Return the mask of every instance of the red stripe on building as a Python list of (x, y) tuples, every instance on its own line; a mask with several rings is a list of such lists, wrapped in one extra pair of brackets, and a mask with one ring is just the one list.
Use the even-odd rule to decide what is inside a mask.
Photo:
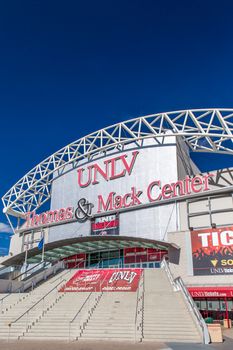
[(233, 296), (233, 287), (190, 287), (188, 290), (192, 297), (195, 298), (220, 298), (228, 297), (232, 298)]

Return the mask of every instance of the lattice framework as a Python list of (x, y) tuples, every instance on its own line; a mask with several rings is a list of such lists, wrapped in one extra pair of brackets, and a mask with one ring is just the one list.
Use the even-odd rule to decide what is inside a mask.
[(53, 174), (57, 171), (62, 172), (69, 163), (75, 168), (82, 159), (91, 159), (94, 155), (113, 150), (123, 150), (125, 145), (132, 144), (136, 147), (141, 147), (144, 140), (149, 138), (154, 140), (157, 145), (163, 145), (164, 139), (170, 136), (180, 136), (193, 152), (210, 152), (228, 154), (233, 155), (233, 109), (201, 109), (199, 110), (186, 110), (155, 114), (140, 117), (116, 124), (94, 132), (64, 147), (47, 158), (36, 166), (23, 177), (13, 186), (9, 190), (3, 197), (4, 212), (8, 215), (20, 216), (25, 213), (36, 209), (43, 205), (51, 197), (51, 184), (53, 180)]

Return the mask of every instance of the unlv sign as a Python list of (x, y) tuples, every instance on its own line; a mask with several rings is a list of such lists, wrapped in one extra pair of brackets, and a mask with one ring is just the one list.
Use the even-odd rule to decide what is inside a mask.
[[(162, 181), (157, 179), (147, 184), (146, 188), (137, 188), (136, 185), (132, 185), (126, 193), (118, 193), (112, 190), (107, 196), (100, 193), (97, 197), (97, 213), (112, 211), (128, 208), (148, 203), (151, 203), (174, 198), (202, 192), (209, 190), (209, 180), (214, 174), (208, 174), (204, 176), (198, 175), (192, 178), (186, 175), (185, 179), (163, 184)], [(127, 176), (131, 176), (136, 162), (139, 156), (139, 151), (133, 151), (130, 156), (128, 153), (123, 155), (108, 159), (104, 161), (102, 167), (97, 163), (90, 165), (86, 168), (79, 168), (77, 171), (77, 178), (78, 186), (81, 188), (87, 187), (91, 185), (96, 185), (104, 181), (106, 182), (114, 180)]]
[[(132, 154), (131, 159), (129, 159), (127, 154), (126, 154), (113, 158), (104, 161), (104, 166), (102, 167), (97, 163), (91, 164), (93, 165), (88, 166), (86, 170), (84, 168), (80, 168), (77, 170), (78, 178), (78, 184), (81, 188), (89, 186), (90, 184), (94, 185), (99, 183), (98, 176), (99, 176), (106, 181), (113, 180), (118, 179), (116, 178), (124, 177), (126, 174), (131, 175), (136, 159), (140, 151), (133, 151)], [(86, 178), (84, 180), (85, 174)]]
[(214, 275), (233, 274), (233, 227), (221, 227), (223, 228), (201, 230), (195, 231), (191, 231), (192, 251), (193, 263), (193, 267), (194, 275)]
[(142, 271), (139, 267), (134, 269), (105, 269), (83, 270), (78, 270), (68, 282), (58, 291), (63, 292), (121, 292), (134, 292), (137, 290), (140, 278)]
[[(150, 153), (136, 150), (137, 151), (129, 151), (124, 154), (94, 162), (85, 167), (83, 166), (65, 175), (64, 181), (60, 178), (54, 181), (53, 188), (56, 188), (56, 181), (60, 182), (55, 192), (57, 198), (52, 206), (54, 209), (38, 214), (33, 211), (25, 214), (25, 218), (26, 222), (21, 229), (45, 226), (54, 226), (60, 223), (68, 223), (77, 221), (81, 223), (98, 215), (105, 216), (114, 215), (120, 211), (149, 205), (174, 199), (204, 192), (209, 190), (209, 180), (214, 174), (208, 174), (203, 176), (197, 175), (192, 178), (187, 176), (182, 180), (177, 180), (177, 167), (171, 168), (171, 174), (160, 168), (161, 159), (157, 166), (156, 156), (153, 158), (154, 153)], [(163, 181), (153, 176), (153, 169), (158, 169), (159, 176), (163, 177)], [(62, 197), (63, 207), (59, 206), (61, 197)], [(168, 182), (168, 179), (174, 179), (175, 181)]]

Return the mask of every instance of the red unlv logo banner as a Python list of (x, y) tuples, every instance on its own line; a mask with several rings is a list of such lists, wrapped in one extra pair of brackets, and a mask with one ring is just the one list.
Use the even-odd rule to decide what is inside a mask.
[(192, 252), (193, 266), (194, 275), (220, 275), (233, 274), (233, 227), (222, 227), (222, 228), (199, 230), (195, 231), (191, 231)]
[(71, 279), (67, 282), (65, 286), (60, 289), (60, 292), (101, 292), (99, 291), (108, 292), (135, 292), (137, 289), (142, 270), (140, 269), (120, 269), (116, 270), (112, 269), (104, 269), (102, 270), (98, 269), (93, 270), (81, 270), (77, 271)]

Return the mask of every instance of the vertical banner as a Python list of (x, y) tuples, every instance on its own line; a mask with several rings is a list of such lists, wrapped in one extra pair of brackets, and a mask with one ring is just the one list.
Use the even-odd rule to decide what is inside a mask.
[(116, 269), (118, 270), (110, 269), (96, 269), (92, 270), (81, 270), (77, 271), (71, 279), (60, 290), (60, 292), (97, 292), (101, 291), (106, 292), (135, 292), (137, 289), (142, 270), (140, 269)]
[(220, 227), (222, 228), (211, 229), (213, 228), (208, 229), (191, 231), (192, 254), (193, 266), (193, 271), (194, 275), (222, 275), (233, 274), (233, 227)]
[(93, 220), (91, 224), (91, 235), (102, 235), (100, 236), (109, 235), (119, 235), (119, 216), (116, 214), (112, 214), (114, 215), (109, 215), (101, 217), (98, 217)]

